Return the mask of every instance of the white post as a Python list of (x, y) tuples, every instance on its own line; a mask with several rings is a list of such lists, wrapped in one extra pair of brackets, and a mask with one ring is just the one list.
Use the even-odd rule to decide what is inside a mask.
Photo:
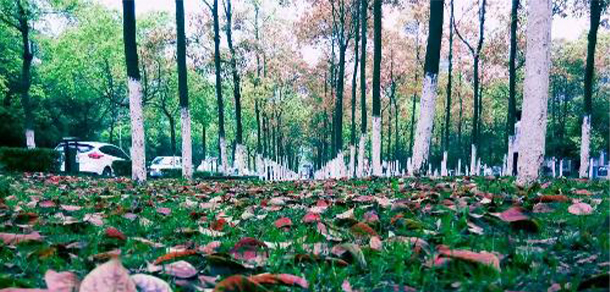
[(559, 168), (559, 177), (563, 177), (563, 159), (560, 159)]
[(556, 161), (555, 157), (552, 157), (552, 174), (553, 178), (556, 178)]

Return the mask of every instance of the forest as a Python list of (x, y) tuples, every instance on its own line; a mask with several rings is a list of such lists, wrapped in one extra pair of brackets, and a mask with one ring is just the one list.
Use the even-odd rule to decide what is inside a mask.
[[(425, 161), (437, 168), (448, 151), (447, 168), (470, 163), (474, 144), (477, 155), (486, 165), (501, 165), (522, 106), (525, 70), (527, 11), (521, 1), (447, 1), (435, 11), (444, 15), (439, 28), (436, 102), (424, 105), (421, 94), (426, 81), (425, 65), (430, 47), (430, 4), (425, 1), (393, 1), (380, 3), (376, 12), (373, 1), (316, 1), (211, 0), (187, 4), (182, 32), (177, 27), (173, 7), (142, 12), (135, 17), (136, 69), (140, 78), (144, 144), (147, 161), (159, 155), (179, 155), (186, 144), (191, 145), (194, 164), (207, 157), (222, 157), (221, 165), (239, 163), (253, 170), (257, 155), (275, 160), (296, 171), (302, 163), (310, 163), (318, 170), (343, 152), (345, 163), (354, 172), (361, 167), (358, 156), (379, 157), (382, 162), (398, 161), (404, 170), (408, 159), (412, 157), (420, 118), (426, 116), (429, 133)], [(132, 129), (126, 66), (129, 60), (125, 45), (122, 9), (99, 1), (71, 0), (2, 1), (0, 87), (2, 93), (0, 145), (54, 147), (66, 136), (115, 144), (130, 153)], [(552, 19), (568, 18), (586, 20), (580, 32), (571, 38), (553, 37), (550, 44), (551, 57), (545, 156), (580, 162), (583, 116), (590, 115), (590, 155), (609, 149), (610, 41), (605, 1), (590, 1), (599, 5), (594, 51), (589, 53), (594, 4), (578, 1), (553, 1)], [(185, 131), (181, 110), (186, 105), (190, 115), (190, 129)], [(593, 74), (588, 73), (588, 56), (594, 54)], [(29, 129), (36, 141), (25, 141)], [(180, 59), (180, 33), (184, 37)], [(185, 66), (185, 74), (179, 74), (179, 65)], [(379, 13), (380, 24), (374, 23), (375, 14)]]

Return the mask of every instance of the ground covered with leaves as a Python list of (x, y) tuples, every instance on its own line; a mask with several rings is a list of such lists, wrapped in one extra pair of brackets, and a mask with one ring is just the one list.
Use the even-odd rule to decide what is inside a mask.
[(557, 180), (522, 189), (506, 178), (458, 178), (444, 179), (410, 178), (266, 183), (253, 181), (205, 181), (155, 180), (139, 186), (126, 179), (94, 179), (35, 174), (0, 176), (0, 287), (37, 288), (53, 291), (108, 291), (399, 291), (572, 291), (592, 289), (608, 289), (610, 264), (610, 221), (608, 182), (591, 182), (575, 180)]

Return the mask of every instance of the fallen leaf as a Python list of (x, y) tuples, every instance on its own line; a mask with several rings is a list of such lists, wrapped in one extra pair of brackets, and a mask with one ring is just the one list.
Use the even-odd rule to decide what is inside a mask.
[(14, 245), (22, 242), (35, 241), (42, 241), (43, 237), (37, 232), (31, 232), (33, 233), (25, 234), (1, 233), (0, 234), (0, 239), (7, 245)]
[(126, 240), (127, 238), (122, 232), (117, 229), (113, 227), (108, 227), (105, 231), (106, 236), (112, 238), (114, 238), (120, 240)]
[(321, 218), (319, 214), (315, 213), (309, 212), (302, 218), (302, 221), (305, 223), (317, 222), (321, 221)]
[(161, 263), (173, 260), (178, 258), (185, 257), (197, 254), (199, 252), (195, 250), (182, 250), (184, 251), (180, 251), (170, 252), (157, 258), (153, 263), (157, 265)]
[(171, 214), (171, 209), (165, 207), (161, 207), (156, 209), (157, 213), (167, 216)]
[(308, 282), (303, 278), (294, 275), (288, 274), (275, 274), (263, 273), (265, 274), (260, 274), (248, 277), (250, 280), (258, 284), (271, 284), (269, 285), (281, 284), (289, 286), (300, 286), (301, 288), (308, 289)]
[(82, 281), (79, 292), (137, 292), (134, 282), (130, 279), (128, 271), (123, 267), (119, 259), (115, 258), (97, 267), (88, 274)]
[(216, 252), (216, 249), (220, 247), (221, 246), (221, 242), (219, 241), (214, 241), (210, 242), (204, 246), (201, 246), (197, 249), (200, 251), (206, 254), (212, 254)]
[(180, 278), (190, 278), (194, 276), (198, 273), (197, 269), (189, 263), (185, 261), (181, 260), (176, 262), (165, 265), (163, 265), (163, 272), (168, 275), (174, 276)]
[(233, 275), (218, 283), (214, 288), (214, 292), (257, 292), (268, 291), (267, 289), (260, 285), (252, 281), (248, 278), (242, 275)]
[(564, 202), (569, 201), (569, 198), (567, 196), (563, 195), (544, 195), (537, 197), (534, 201), (543, 203), (556, 202)]
[(377, 236), (372, 236), (370, 239), (369, 243), (369, 247), (374, 250), (381, 251), (382, 249), (382, 243), (381, 239)]
[(378, 236), (378, 235), (375, 230), (374, 230), (369, 226), (365, 223), (361, 222), (357, 222), (359, 223), (354, 224), (350, 229), (352, 233), (353, 234), (357, 237), (365, 237)]
[(56, 272), (52, 270), (48, 270), (44, 276), (47, 287), (50, 292), (67, 292), (78, 291), (80, 283), (78, 277), (74, 273), (70, 272)]
[(500, 260), (497, 255), (489, 252), (484, 251), (480, 252), (474, 252), (469, 250), (457, 249), (450, 249), (447, 247), (442, 245), (438, 247), (439, 254), (451, 258), (456, 259), (483, 264), (491, 267), (498, 271), (501, 271), (500, 264)]
[(292, 223), (291, 219), (286, 217), (282, 217), (274, 222), (274, 225), (278, 228), (286, 228), (291, 226), (292, 224)]
[(592, 213), (593, 213), (593, 209), (589, 204), (580, 202), (581, 203), (575, 203), (568, 207), (568, 212), (575, 215), (588, 215)]
[(163, 280), (153, 276), (145, 274), (137, 274), (131, 276), (131, 279), (139, 289), (140, 292), (172, 292), (172, 290), (167, 282)]
[(524, 212), (523, 208), (519, 207), (512, 207), (500, 213), (499, 216), (500, 219), (506, 222), (511, 222), (530, 219), (529, 218), (528, 216), (524, 214)]

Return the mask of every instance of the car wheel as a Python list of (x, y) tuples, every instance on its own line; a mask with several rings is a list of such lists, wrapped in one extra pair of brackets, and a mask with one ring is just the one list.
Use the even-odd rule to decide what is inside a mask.
[(107, 177), (113, 176), (112, 175), (112, 171), (110, 167), (105, 167), (102, 173), (102, 176)]

